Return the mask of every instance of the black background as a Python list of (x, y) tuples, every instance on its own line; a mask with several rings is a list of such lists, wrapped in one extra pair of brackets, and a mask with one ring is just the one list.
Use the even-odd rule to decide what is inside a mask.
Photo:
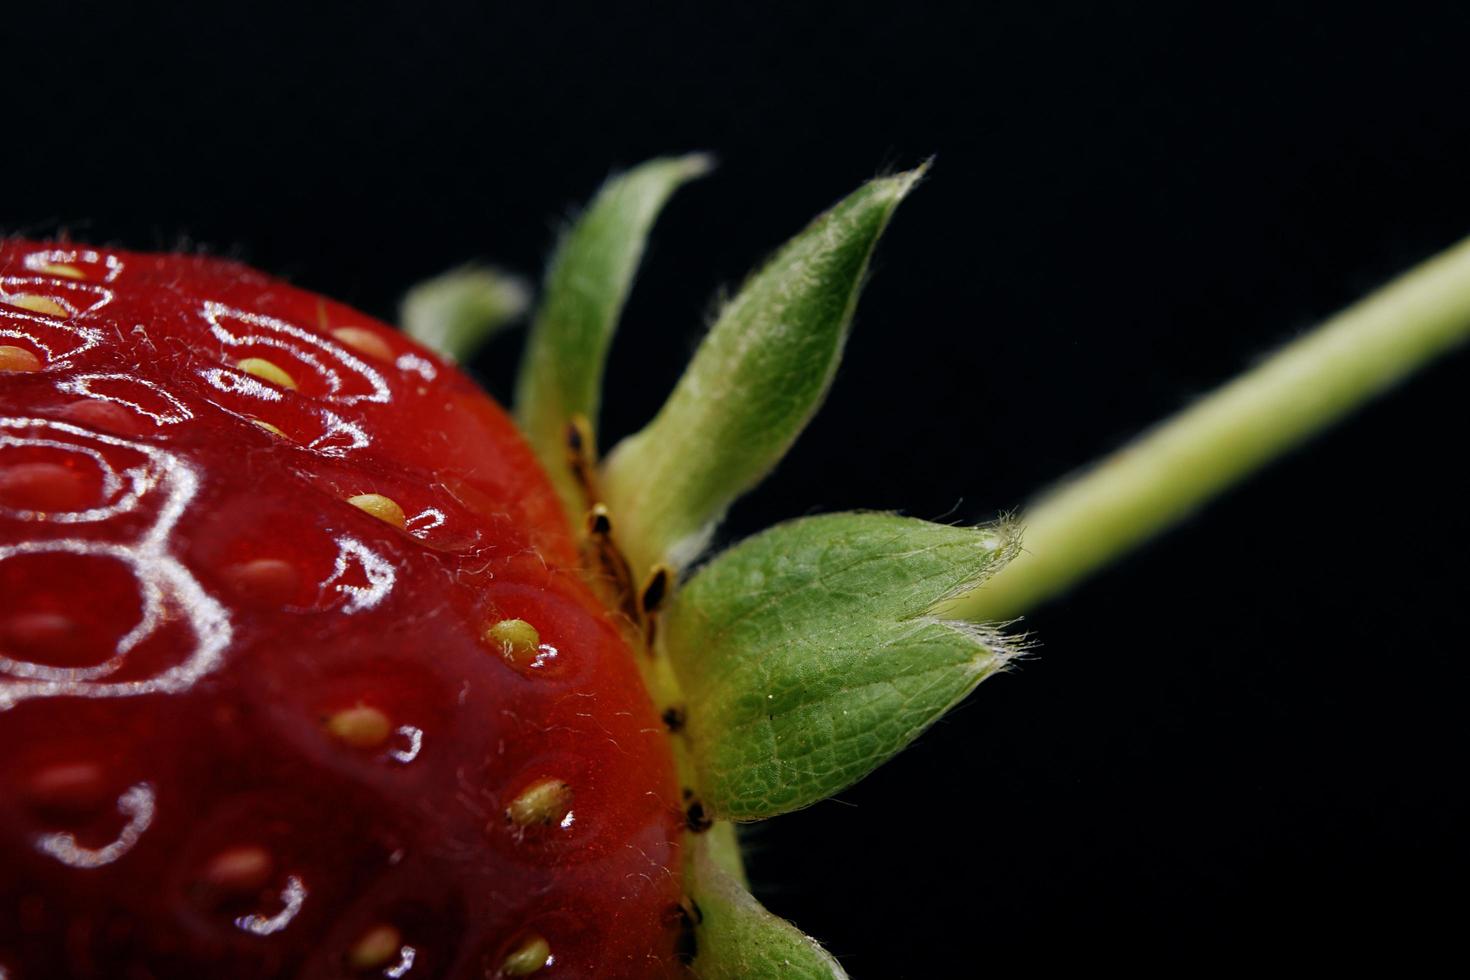
[[(721, 157), (719, 172), (680, 194), (658, 227), (611, 362), (604, 430), (612, 438), (633, 430), (656, 408), (697, 339), (711, 298), (819, 210), (874, 173), (938, 156), (930, 181), (903, 207), (883, 244), (846, 361), (826, 409), (775, 476), (733, 512), (726, 539), (803, 512), (870, 506), (943, 519), (984, 520), (1214, 386), (1262, 353), (1470, 230), (1470, 17), (1461, 6), (1129, 3), (925, 4), (522, 4), (193, 4), (164, 8), (53, 3), (5, 11), (0, 228), (146, 248), (202, 243), (388, 318), (411, 282), (473, 257), (536, 276), (559, 222), (612, 169), (663, 153), (706, 148)], [(1241, 955), (1265, 962), (1273, 941), (1318, 963), (1382, 946), (1406, 956), (1453, 947), (1463, 910), (1466, 488), (1461, 471), (1470, 362), (1458, 355), (1223, 500), (1198, 519), (1025, 621), (1040, 647), (1020, 671), (992, 681), (902, 758), (837, 799), (754, 830), (751, 866), (762, 899), (825, 941), (860, 978), (949, 976), (996, 963), (1082, 953), (1101, 965), (1144, 968), (1181, 953), (1197, 963)], [(504, 394), (520, 341), (498, 340), (474, 366)]]

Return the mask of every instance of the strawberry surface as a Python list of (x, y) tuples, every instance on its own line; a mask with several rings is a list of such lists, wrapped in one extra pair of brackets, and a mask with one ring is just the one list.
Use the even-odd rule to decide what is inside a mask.
[(587, 589), (558, 500), (508, 418), (461, 373), (402, 335), (350, 309), (229, 262), (12, 241), (0, 245), (0, 777), (0, 977), (676, 977), (681, 811), (669, 747), (619, 620)]

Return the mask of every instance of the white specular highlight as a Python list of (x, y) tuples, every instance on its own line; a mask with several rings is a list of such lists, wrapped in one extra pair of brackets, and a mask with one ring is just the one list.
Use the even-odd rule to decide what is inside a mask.
[[(59, 668), (0, 656), (0, 673), (15, 679), (0, 687), (0, 712), (28, 698), (57, 696), (120, 697), (183, 691), (220, 665), (234, 633), (226, 609), (202, 587), (190, 571), (168, 550), (172, 533), (199, 488), (199, 477), (180, 457), (158, 447), (98, 433), (66, 423), (34, 418), (0, 418), (0, 445), (38, 445), (80, 453), (102, 467), (104, 492), (111, 494), (103, 506), (84, 511), (46, 515), (44, 521), (60, 525), (94, 525), (155, 507), (152, 523), (133, 541), (106, 541), (78, 538), (38, 539), (0, 545), (0, 562), (27, 555), (66, 554), (113, 559), (130, 569), (137, 583), (143, 609), (140, 620), (117, 641), (113, 656), (102, 664), (79, 668)], [(127, 656), (167, 621), (185, 624), (195, 641), (183, 659), (148, 677), (119, 681), (105, 679), (125, 668)], [(137, 457), (138, 463), (119, 472), (106, 459), (108, 449)]]
[(132, 848), (151, 824), (155, 809), (155, 793), (148, 783), (139, 783), (128, 789), (118, 800), (117, 809), (127, 820), (116, 839), (101, 848), (88, 848), (80, 846), (73, 835), (65, 832), (45, 834), (36, 839), (36, 849), (71, 867), (84, 869), (100, 867), (115, 862)]

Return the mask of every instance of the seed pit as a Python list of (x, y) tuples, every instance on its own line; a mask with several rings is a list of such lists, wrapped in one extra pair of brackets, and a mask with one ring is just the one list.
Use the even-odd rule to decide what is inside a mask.
[(203, 869), (202, 882), (220, 896), (242, 897), (258, 891), (269, 883), (274, 869), (274, 858), (265, 848), (255, 845), (242, 845), (223, 850), (210, 859)]
[(45, 315), (61, 318), (65, 318), (71, 315), (71, 311), (54, 299), (33, 294), (13, 294), (4, 297), (0, 297), (0, 301), (10, 306)]
[(396, 501), (384, 495), (375, 493), (365, 493), (346, 498), (347, 503), (384, 522), (401, 529), (405, 527), (407, 518), (403, 509)]
[(133, 411), (113, 402), (90, 398), (85, 398), (73, 402), (62, 408), (58, 414), (68, 421), (97, 431), (126, 436), (141, 436), (157, 429), (157, 425), (144, 422), (143, 418)]
[(44, 461), (17, 462), (0, 468), (0, 503), (16, 509), (45, 512), (50, 511), (80, 511), (95, 503), (97, 495), (84, 474), (63, 464)]
[(81, 816), (97, 810), (108, 801), (102, 768), (98, 763), (89, 761), (53, 763), (35, 772), (30, 778), (27, 788), (28, 799), (34, 808), (52, 817), (70, 817)]
[(39, 371), (42, 366), (40, 359), (29, 350), (21, 347), (9, 345), (0, 345), (0, 372), (32, 372)]
[(506, 958), (499, 971), (504, 975), (514, 977), (530, 975), (544, 968), (551, 960), (551, 952), (549, 944), (545, 938), (539, 935), (532, 935), (523, 940)]
[(377, 334), (365, 328), (348, 326), (332, 330), (331, 334), (335, 339), (359, 353), (379, 361), (391, 362), (394, 356), (392, 350), (384, 339)]
[(507, 819), (516, 826), (524, 828), (536, 825), (548, 826), (559, 823), (565, 824), (570, 816), (570, 809), (573, 793), (569, 784), (562, 780), (554, 778), (546, 778), (534, 782), (520, 793), (506, 808)]
[(392, 731), (391, 723), (385, 714), (379, 709), (359, 703), (353, 707), (337, 711), (327, 719), (326, 728), (330, 734), (348, 746), (361, 749), (376, 748), (386, 743)]
[(230, 566), (223, 573), (225, 580), (236, 595), (259, 604), (284, 604), (294, 597), (299, 585), (299, 574), (296, 567), (285, 560), (273, 558), (258, 558)]
[(83, 280), (87, 278), (84, 272), (74, 266), (60, 263), (39, 262), (30, 267), (44, 275), (79, 280)]
[(367, 930), (353, 945), (347, 954), (347, 961), (350, 968), (357, 971), (367, 971), (385, 966), (397, 956), (402, 943), (402, 937), (398, 929), (389, 924), (379, 924)]
[(483, 635), (484, 641), (499, 652), (509, 662), (517, 666), (526, 666), (534, 662), (540, 652), (540, 635), (534, 626), (522, 619), (505, 619), (497, 622), (487, 628)]
[(297, 384), (292, 375), (278, 365), (268, 359), (256, 357), (250, 357), (239, 360), (236, 364), (236, 368), (255, 377), (279, 387), (293, 390), (297, 388)]

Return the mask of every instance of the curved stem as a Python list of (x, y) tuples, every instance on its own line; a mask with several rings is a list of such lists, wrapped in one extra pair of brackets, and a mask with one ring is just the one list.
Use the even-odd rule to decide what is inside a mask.
[(1203, 503), (1470, 337), (1470, 243), (1468, 239), (1425, 262), (1288, 345), (1251, 370), (1042, 495), (1023, 516), (1023, 554), (972, 593), (951, 601), (939, 611), (951, 617), (981, 621), (1008, 619), (1025, 612), (1186, 517)]

